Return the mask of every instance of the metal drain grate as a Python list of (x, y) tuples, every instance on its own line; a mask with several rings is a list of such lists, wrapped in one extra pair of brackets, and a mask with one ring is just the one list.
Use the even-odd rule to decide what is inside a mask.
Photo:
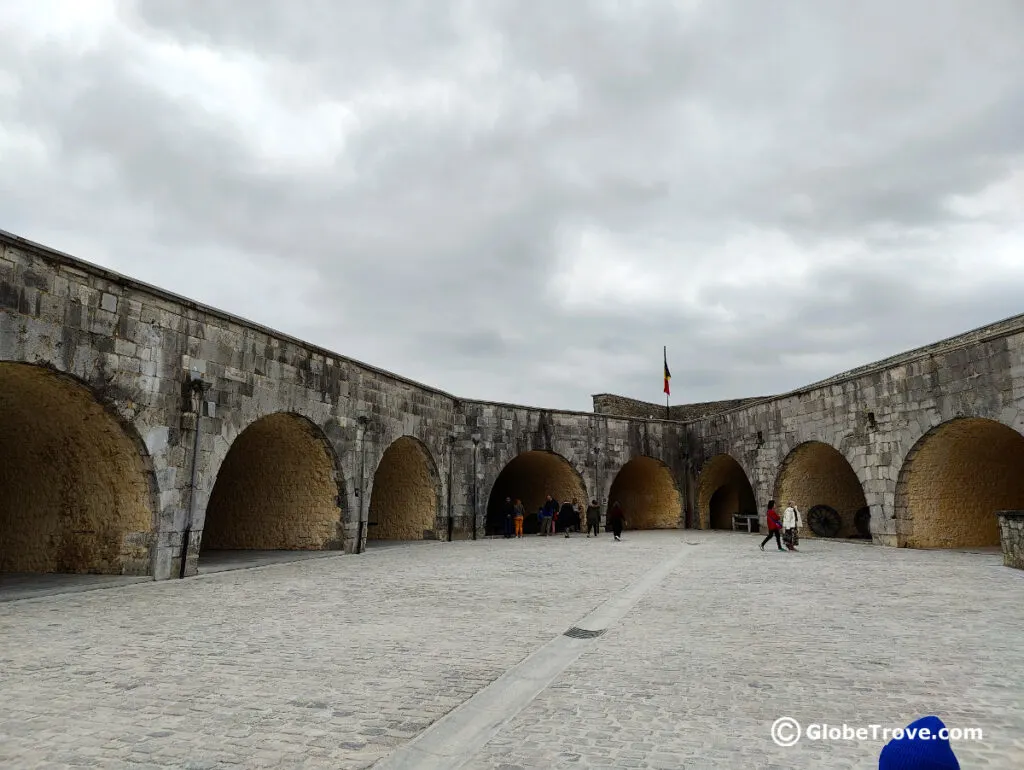
[(574, 638), (586, 639), (600, 637), (606, 630), (588, 630), (577, 627), (573, 627), (563, 633), (563, 635)]

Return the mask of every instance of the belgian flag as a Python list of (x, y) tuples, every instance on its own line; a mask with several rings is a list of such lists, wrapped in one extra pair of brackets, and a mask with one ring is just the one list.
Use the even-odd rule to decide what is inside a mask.
[(670, 395), (670, 384), (671, 374), (667, 362), (667, 346), (663, 349), (664, 357), (663, 374), (664, 384), (663, 391), (666, 395)]

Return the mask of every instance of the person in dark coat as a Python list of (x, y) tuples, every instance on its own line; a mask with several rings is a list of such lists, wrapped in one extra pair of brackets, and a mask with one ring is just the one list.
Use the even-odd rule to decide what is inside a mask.
[(541, 535), (546, 536), (554, 533), (554, 519), (559, 507), (558, 502), (548, 495), (545, 503), (542, 509), (541, 520)]
[(503, 507), (504, 527), (504, 538), (511, 538), (513, 531), (513, 521), (515, 513), (513, 503), (510, 497), (506, 497)]
[(615, 541), (620, 541), (624, 523), (625, 515), (620, 503), (616, 500), (608, 514), (608, 519), (611, 526)]
[(567, 539), (573, 531), (579, 531), (580, 525), (580, 517), (577, 503), (566, 501), (561, 507), (559, 515), (559, 521)]
[(588, 539), (591, 535), (591, 531), (593, 531), (593, 536), (597, 537), (599, 533), (600, 519), (600, 508), (597, 500), (595, 498), (588, 507), (586, 511), (587, 535)]
[(566, 537), (568, 537), (572, 527), (573, 509), (571, 502), (566, 501), (560, 506), (559, 513), (557, 520), (560, 530), (564, 532)]

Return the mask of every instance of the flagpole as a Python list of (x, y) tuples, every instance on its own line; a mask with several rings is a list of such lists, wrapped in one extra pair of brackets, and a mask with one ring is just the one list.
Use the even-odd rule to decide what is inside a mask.
[[(670, 411), (669, 400), (670, 396), (668, 392), (666, 392), (666, 420), (670, 420)], [(667, 367), (667, 345), (663, 347), (663, 360)], [(668, 390), (668, 388), (665, 389)]]

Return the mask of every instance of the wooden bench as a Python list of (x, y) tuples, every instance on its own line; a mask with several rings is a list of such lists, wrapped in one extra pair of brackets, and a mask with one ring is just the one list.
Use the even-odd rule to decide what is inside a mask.
[(732, 515), (732, 527), (733, 531), (737, 531), (744, 530), (749, 533), (755, 533), (759, 531), (759, 517), (755, 514), (743, 514), (737, 513)]

